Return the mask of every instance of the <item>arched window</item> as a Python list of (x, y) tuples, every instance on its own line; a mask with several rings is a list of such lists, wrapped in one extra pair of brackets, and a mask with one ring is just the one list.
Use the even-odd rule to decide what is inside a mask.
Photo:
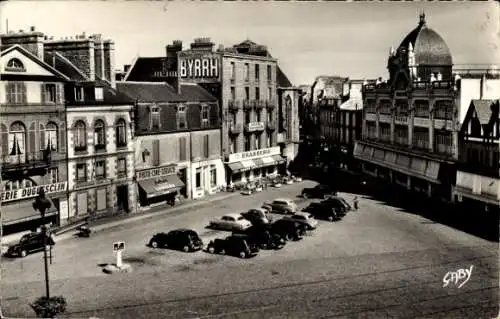
[(105, 125), (103, 121), (101, 120), (97, 120), (94, 125), (94, 145), (96, 149), (104, 149), (105, 147), (106, 142), (105, 137)]
[(118, 147), (122, 147), (127, 145), (127, 136), (126, 123), (124, 119), (119, 119), (116, 124), (115, 130), (116, 140), (116, 144)]
[(24, 163), (26, 160), (26, 130), (24, 125), (20, 122), (16, 122), (11, 125), (9, 132), (8, 141), (8, 147), (11, 162), (20, 163)]
[(87, 139), (86, 126), (84, 122), (83, 121), (79, 121), (75, 124), (74, 135), (74, 143), (75, 151), (78, 151), (85, 150), (87, 146)]
[(46, 127), (45, 132), (45, 139), (44, 144), (45, 148), (44, 149), (52, 151), (57, 151), (58, 141), (57, 136), (57, 127), (55, 123), (51, 122), (49, 122)]
[(24, 66), (22, 62), (18, 59), (17, 58), (13, 58), (9, 60), (6, 66), (6, 71), (15, 71), (22, 72), (26, 71)]

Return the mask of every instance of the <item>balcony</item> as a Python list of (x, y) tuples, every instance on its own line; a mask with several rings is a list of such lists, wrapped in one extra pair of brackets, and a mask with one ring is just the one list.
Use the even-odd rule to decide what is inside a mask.
[(239, 101), (235, 100), (229, 100), (228, 103), (228, 107), (230, 111), (234, 112), (238, 112), (238, 111), (241, 107)]
[(256, 109), (260, 109), (264, 108), (266, 104), (265, 103), (265, 102), (261, 100), (257, 100), (256, 102), (255, 100), (255, 107)]
[(245, 125), (245, 132), (250, 133), (255, 132), (259, 132), (264, 130), (265, 128), (265, 126), (263, 122), (250, 122)]
[(243, 108), (247, 110), (252, 109), (254, 105), (253, 101), (254, 102), (255, 101), (244, 100), (243, 103)]
[(94, 147), (96, 152), (105, 152), (106, 150), (106, 144), (96, 144)]
[(275, 121), (271, 121), (267, 122), (267, 130), (270, 131), (275, 131), (276, 129), (276, 125)]
[(408, 115), (400, 114), (398, 114), (394, 117), (396, 125), (397, 124), (408, 124)]
[(10, 172), (14, 172), (27, 170), (34, 169), (44, 169), (49, 167), (52, 156), (50, 151), (46, 150), (41, 151), (23, 154), (13, 155), (6, 155), (2, 156), (2, 168), (4, 173)]
[(237, 124), (231, 123), (229, 126), (229, 130), (230, 134), (237, 135), (239, 135), (241, 133), (242, 129), (242, 125), (238, 123)]
[(272, 100), (268, 100), (267, 102), (266, 100), (266, 107), (269, 109), (274, 109), (276, 106), (276, 101)]

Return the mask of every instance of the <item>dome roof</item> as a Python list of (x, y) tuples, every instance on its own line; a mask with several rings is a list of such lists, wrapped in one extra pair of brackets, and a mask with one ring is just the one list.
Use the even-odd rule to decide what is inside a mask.
[(411, 42), (415, 55), (415, 63), (418, 65), (452, 65), (452, 57), (449, 49), (446, 43), (440, 35), (432, 29), (427, 27), (425, 19), (425, 14), (421, 14), (419, 25), (407, 35), (400, 45), (398, 51), (403, 48), (408, 49)]

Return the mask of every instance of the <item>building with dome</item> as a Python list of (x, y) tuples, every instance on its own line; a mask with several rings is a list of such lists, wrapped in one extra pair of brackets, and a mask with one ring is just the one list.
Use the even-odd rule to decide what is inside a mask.
[(388, 59), (389, 78), (385, 81), (381, 78), (373, 82), (365, 82), (362, 91), (363, 105), (362, 138), (355, 143), (354, 156), (361, 161), (361, 166), (364, 173), (388, 184), (397, 186), (403, 190), (410, 190), (426, 196), (438, 198), (448, 201), (452, 201), (452, 188), (455, 178), (455, 164), (458, 154), (459, 108), (460, 103), (459, 78), (453, 75), (452, 56), (446, 43), (441, 36), (427, 25), (425, 14), (421, 14), (417, 27), (407, 35), (396, 50), (391, 48)]

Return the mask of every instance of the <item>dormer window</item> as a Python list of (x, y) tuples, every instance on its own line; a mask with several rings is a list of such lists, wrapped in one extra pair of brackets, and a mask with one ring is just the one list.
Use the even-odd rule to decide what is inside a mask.
[(208, 105), (202, 105), (201, 108), (201, 126), (204, 127), (208, 127), (209, 125), (209, 111), (210, 109)]
[(150, 130), (159, 130), (160, 128), (160, 108), (156, 105), (152, 105), (150, 108), (150, 125), (149, 123)]
[(9, 60), (6, 66), (6, 71), (21, 72), (25, 72), (26, 70), (23, 64), (20, 60), (16, 58), (13, 58)]
[(75, 101), (82, 101), (84, 100), (83, 96), (84, 98), (83, 88), (81, 87), (75, 87), (74, 90), (75, 97)]
[(102, 101), (103, 99), (103, 88), (101, 87), (96, 87), (95, 90), (95, 100), (98, 101)]
[(184, 105), (179, 105), (177, 109), (177, 128), (180, 130), (185, 129), (187, 128), (186, 113), (186, 106)]

